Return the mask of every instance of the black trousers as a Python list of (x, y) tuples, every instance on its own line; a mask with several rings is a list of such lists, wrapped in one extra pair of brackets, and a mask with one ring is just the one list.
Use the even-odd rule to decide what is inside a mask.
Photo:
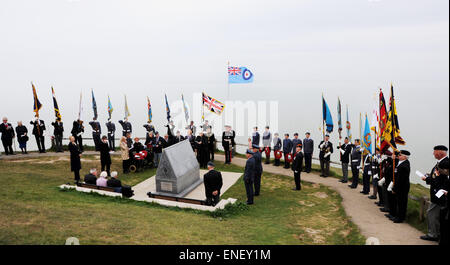
[(448, 208), (441, 209), (440, 212), (440, 238), (439, 245), (449, 245), (450, 235), (449, 223), (448, 214), (449, 209)]
[(99, 146), (101, 141), (100, 136), (100, 134), (94, 133), (92, 134), (95, 147), (95, 150), (98, 151), (99, 151)]
[(399, 194), (394, 194), (396, 195), (397, 207), (397, 213), (396, 217), (398, 217), (402, 221), (406, 219), (407, 208), (408, 200), (408, 193), (404, 193)]
[(253, 203), (254, 194), (253, 187), (253, 181), (251, 180), (247, 180), (249, 181), (244, 181), (245, 185), (246, 192), (247, 198), (247, 203)]
[(110, 175), (110, 168), (111, 164), (110, 163), (106, 163), (102, 161), (101, 162), (101, 171), (105, 171), (105, 168), (108, 175), (109, 177)]
[(130, 159), (126, 160), (123, 160), (123, 173), (127, 173), (129, 172), (130, 160)]
[(255, 174), (254, 187), (254, 195), (256, 195), (256, 196), (260, 194), (261, 177), (262, 173), (257, 173)]
[(208, 145), (208, 161), (214, 161), (214, 145)]
[(330, 160), (324, 159), (320, 159), (321, 173), (324, 177), (328, 177), (329, 176), (329, 172)]
[(108, 134), (108, 139), (109, 145), (111, 149), (111, 150), (115, 151), (115, 141), (114, 136), (111, 136), (109, 132)]
[(287, 161), (287, 157), (288, 153), (285, 153), (284, 156), (284, 165), (285, 163), (284, 168), (290, 168), (290, 162)]
[(230, 148), (229, 150), (225, 150), (225, 163), (231, 163), (232, 154), (232, 150)]
[(83, 147), (83, 140), (82, 136), (73, 136), (75, 137), (75, 141), (79, 147), (81, 152), (83, 152), (84, 148)]
[(382, 188), (382, 192), (384, 205), (384, 209), (386, 209), (390, 211), (390, 205), (389, 192), (387, 190), (387, 184), (385, 183)]
[(208, 196), (206, 199), (206, 204), (209, 206), (213, 206), (217, 205), (218, 202), (219, 204), (220, 198), (220, 191), (218, 194), (214, 196), (215, 195)]
[(351, 167), (352, 173), (352, 185), (353, 187), (357, 187), (358, 186), (359, 178), (359, 170), (357, 165), (353, 165), (352, 163)]
[(379, 203), (384, 205), (385, 204), (384, 199), (385, 198), (384, 191), (383, 187), (378, 186), (377, 189), (378, 196), (379, 200)]
[(74, 173), (74, 180), (77, 182), (81, 181), (80, 180), (80, 172), (79, 171), (81, 170), (75, 170)]
[(312, 154), (312, 153), (304, 153), (305, 169), (306, 172), (309, 173), (311, 172)]
[(280, 166), (280, 159), (275, 159), (274, 162), (275, 160), (274, 165), (276, 166)]
[(41, 136), (35, 135), (35, 137), (37, 144), (39, 152), (41, 153), (45, 152), (45, 145), (44, 136)]
[(4, 147), (5, 153), (6, 155), (13, 154), (12, 144), (12, 140), (8, 139), (2, 139), (2, 142)]
[(265, 164), (269, 164), (270, 162), (270, 153), (271, 149), (272, 148), (268, 147), (269, 148), (269, 152), (267, 154), (266, 152)]
[(297, 190), (301, 190), (301, 172), (300, 172), (295, 173), (294, 171), (294, 178), (296, 189)]
[(365, 193), (369, 193), (370, 191), (370, 176), (366, 171), (363, 175), (363, 192)]
[(398, 212), (397, 209), (398, 206), (397, 201), (397, 195), (395, 194), (391, 194), (393, 193), (388, 191), (389, 210), (389, 212), (392, 216), (397, 217)]
[(55, 144), (56, 152), (61, 152), (63, 151), (62, 140), (63, 136), (61, 135), (56, 135), (54, 136), (55, 138)]

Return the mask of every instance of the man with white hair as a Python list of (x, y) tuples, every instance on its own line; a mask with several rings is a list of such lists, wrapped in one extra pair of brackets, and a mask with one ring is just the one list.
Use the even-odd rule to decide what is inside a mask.
[(118, 173), (117, 171), (113, 171), (112, 173), (111, 171), (111, 177), (108, 181), (107, 179), (107, 185), (108, 187), (112, 187), (114, 188), (116, 192), (121, 192), (122, 185), (120, 180), (116, 177), (118, 177)]
[(96, 185), (99, 186), (103, 187), (107, 187), (107, 179), (108, 173), (106, 171), (102, 171), (99, 177), (96, 181)]
[(3, 122), (4, 123), (0, 124), (0, 133), (2, 134), (1, 139), (5, 150), (5, 154), (8, 155), (14, 155), (14, 153), (12, 147), (13, 137), (14, 139), (15, 135), (14, 129), (10, 123), (8, 123), (8, 119), (5, 117), (3, 118)]
[(97, 179), (97, 169), (93, 168), (91, 169), (89, 174), (85, 175), (84, 180), (85, 183), (88, 184), (96, 185)]

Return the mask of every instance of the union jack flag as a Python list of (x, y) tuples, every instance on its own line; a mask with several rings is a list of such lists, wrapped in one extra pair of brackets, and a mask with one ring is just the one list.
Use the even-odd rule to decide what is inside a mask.
[(202, 98), (203, 106), (207, 107), (210, 111), (215, 113), (219, 115), (222, 113), (225, 106), (224, 104), (217, 100), (209, 96), (204, 93), (202, 93)]
[(239, 67), (228, 67), (228, 71), (229, 75), (241, 75), (241, 68)]

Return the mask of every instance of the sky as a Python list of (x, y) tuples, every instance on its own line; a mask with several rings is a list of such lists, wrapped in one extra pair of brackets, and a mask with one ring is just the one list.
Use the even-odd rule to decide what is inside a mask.
[[(50, 86), (54, 87), (68, 135), (73, 120), (77, 117), (80, 93), (83, 93), (83, 120), (91, 120), (90, 91), (94, 90), (102, 123), (106, 121), (107, 94), (114, 105), (113, 121), (123, 118), (123, 98), (126, 93), (136, 134), (144, 135), (142, 124), (146, 122), (146, 96), (152, 101), (154, 124), (160, 129), (166, 121), (164, 93), (173, 104), (181, 99), (182, 92), (188, 104), (194, 108), (194, 94), (203, 91), (222, 101), (278, 102), (277, 130), (281, 133), (312, 131), (312, 138), (319, 142), (321, 135), (321, 95), (326, 98), (336, 122), (337, 97), (341, 98), (343, 107), (348, 105), (354, 135), (357, 131), (359, 114), (371, 113), (375, 95), (381, 87), (388, 101), (390, 83), (394, 84), (401, 134), (407, 144), (404, 148), (410, 150), (413, 170), (429, 171), (435, 162), (431, 151), (435, 144), (449, 145), (449, 0), (376, 0), (234, 1), (183, 1), (45, 0), (1, 0), (0, 5), (0, 115), (9, 117), (11, 122), (22, 120), (27, 123), (33, 118), (32, 105), (31, 82), (35, 82), (42, 105), (41, 116), (48, 124), (54, 118)], [(231, 65), (248, 67), (255, 75), (253, 84), (231, 85), (228, 89), (226, 68), (229, 61)], [(337, 143), (337, 131), (332, 133), (331, 141)], [(207, 115), (211, 120), (223, 118), (212, 115)], [(199, 122), (200, 115), (195, 113), (194, 121)], [(250, 123), (243, 134), (251, 131)], [(339, 160), (336, 151), (332, 159)], [(174, 114), (182, 112), (175, 109)]]

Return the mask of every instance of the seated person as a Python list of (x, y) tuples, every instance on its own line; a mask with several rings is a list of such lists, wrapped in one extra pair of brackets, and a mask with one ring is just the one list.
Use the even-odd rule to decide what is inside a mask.
[(99, 186), (103, 187), (107, 187), (107, 183), (108, 179), (107, 180), (108, 173), (105, 171), (101, 172), (101, 173), (99, 177), (96, 181), (96, 185)]
[(94, 168), (90, 170), (90, 174), (85, 175), (84, 180), (85, 183), (88, 184), (96, 185), (97, 178), (97, 174), (98, 174), (96, 169)]
[(220, 201), (220, 190), (223, 184), (221, 172), (215, 170), (215, 166), (212, 161), (208, 161), (207, 166), (209, 171), (204, 175), (204, 182), (206, 199), (207, 205), (214, 206)]
[(134, 139), (135, 143), (134, 141), (132, 148), (131, 147), (130, 152), (133, 152), (138, 153), (145, 150), (145, 148), (143, 144), (141, 143), (139, 138), (137, 137), (135, 138)]
[(111, 171), (111, 177), (108, 181), (107, 179), (107, 186), (110, 187), (114, 188), (114, 191), (117, 192), (121, 192), (122, 185), (120, 180), (117, 178), (118, 174), (117, 171), (113, 171), (112, 173)]

